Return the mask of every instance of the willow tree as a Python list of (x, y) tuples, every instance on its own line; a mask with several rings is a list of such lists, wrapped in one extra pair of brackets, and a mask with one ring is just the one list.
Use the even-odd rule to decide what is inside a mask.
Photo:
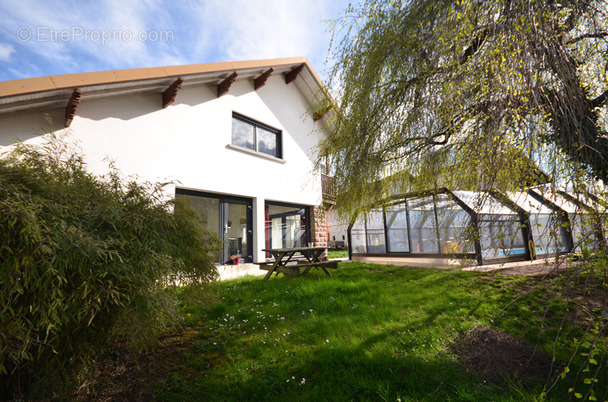
[(608, 177), (607, 107), (608, 103), (608, 3), (604, 0), (459, 0), (367, 0), (364, 4), (352, 8), (335, 24), (336, 40), (331, 57), (335, 62), (331, 83), (341, 112), (332, 125), (333, 134), (321, 146), (322, 154), (328, 156), (340, 191), (338, 202), (349, 211), (396, 188), (423, 189), (442, 186), (465, 189), (512, 186), (536, 180), (537, 176), (529, 173), (538, 165), (553, 176), (578, 175), (605, 181)]

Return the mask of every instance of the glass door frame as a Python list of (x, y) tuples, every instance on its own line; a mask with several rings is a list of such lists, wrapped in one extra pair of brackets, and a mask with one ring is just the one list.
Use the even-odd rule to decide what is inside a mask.
[(227, 238), (229, 223), (230, 223), (228, 214), (229, 210), (228, 204), (243, 205), (246, 207), (246, 219), (247, 221), (246, 232), (247, 230), (246, 239), (247, 250), (242, 250), (244, 262), (249, 263), (253, 263), (253, 226), (252, 199), (230, 196), (220, 196), (220, 227), (221, 237), (224, 244), (224, 248), (223, 255), (224, 259), (223, 263), (229, 260), (229, 253), (228, 236)]
[[(271, 224), (268, 220), (270, 216), (268, 215), (269, 207), (275, 206), (278, 207), (284, 207), (302, 210), (304, 210), (305, 230), (303, 237), (306, 244), (301, 246), (307, 246), (311, 244), (311, 234), (310, 207), (306, 205), (286, 203), (266, 200), (264, 206), (265, 224), (265, 248), (273, 248), (271, 240), (272, 234), (272, 229)], [(291, 214), (285, 213), (280, 217), (285, 217)], [(266, 252), (266, 256), (269, 257), (270, 253)]]
[(228, 195), (218, 194), (180, 188), (176, 187), (176, 196), (183, 195), (194, 197), (211, 198), (219, 201), (219, 211), (217, 211), (219, 218), (219, 224), (216, 231), (223, 243), (222, 259), (221, 264), (225, 264), (229, 258), (229, 245), (227, 236), (227, 231), (229, 222), (228, 215), (229, 204), (244, 205), (246, 208), (246, 240), (247, 250), (242, 250), (243, 258), (240, 263), (253, 263), (253, 200), (250, 198)]

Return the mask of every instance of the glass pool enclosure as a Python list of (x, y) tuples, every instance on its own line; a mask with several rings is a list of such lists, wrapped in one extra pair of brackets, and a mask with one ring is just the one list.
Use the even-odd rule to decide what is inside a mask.
[(549, 257), (585, 248), (592, 249), (604, 243), (604, 231), (601, 223), (605, 221), (601, 202), (582, 201), (582, 197), (562, 192), (550, 193), (535, 189), (524, 192), (501, 193), (494, 191), (489, 192), (455, 191), (441, 189), (437, 191), (394, 196), (369, 212), (357, 215), (348, 229), (350, 257), (362, 256), (401, 257), (436, 257), (470, 259), (479, 265), (516, 260), (532, 260), (538, 257)]

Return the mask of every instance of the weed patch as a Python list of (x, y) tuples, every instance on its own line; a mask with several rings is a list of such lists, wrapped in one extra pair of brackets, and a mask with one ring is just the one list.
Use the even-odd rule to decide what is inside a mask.
[(504, 385), (510, 377), (516, 377), (522, 384), (530, 386), (539, 381), (541, 385), (559, 373), (564, 368), (558, 363), (554, 362), (551, 356), (542, 349), (535, 347), (512, 335), (504, 333), (488, 327), (481, 326), (473, 329), (457, 346), (460, 359), (467, 368), (480, 375), (486, 380)]

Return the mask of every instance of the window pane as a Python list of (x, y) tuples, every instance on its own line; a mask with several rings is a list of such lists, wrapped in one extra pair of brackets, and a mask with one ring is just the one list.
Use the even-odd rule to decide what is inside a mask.
[(388, 232), (388, 252), (410, 252), (409, 246), (407, 222), (407, 212), (404, 204), (394, 205), (386, 209), (386, 221)]
[(255, 127), (252, 125), (239, 119), (233, 118), (232, 121), (232, 144), (253, 150), (254, 150), (254, 133)]
[(489, 193), (466, 191), (452, 191), (453, 194), (467, 205), (473, 210), (480, 214), (486, 214), (509, 215), (513, 213), (513, 212), (508, 206), (504, 205), (495, 199)]
[(593, 224), (591, 217), (582, 210), (581, 207), (567, 199), (562, 194), (546, 191), (541, 193), (542, 197), (552, 202), (567, 213), (569, 218), (569, 225), (566, 229), (566, 233), (570, 229), (573, 238), (575, 250), (580, 250), (580, 247), (595, 248), (598, 244), (594, 231)]
[(437, 242), (437, 234), (435, 220), (434, 202), (432, 197), (425, 197), (411, 200), (408, 200), (408, 205), (411, 231), (412, 249), (412, 253), (439, 253)]
[(385, 236), (384, 228), (383, 215), (381, 211), (371, 211), (367, 217), (367, 226), (366, 230), (367, 240), (367, 253), (386, 253)]
[(467, 253), (475, 250), (470, 238), (471, 236), (469, 227), (471, 220), (470, 215), (451, 199), (446, 195), (440, 194), (436, 196), (437, 202), (436, 208), (439, 227), (440, 240), (443, 254)]
[(365, 214), (360, 214), (353, 226), (351, 230), (351, 247), (353, 253), (367, 253), (365, 230)]
[(304, 247), (308, 246), (307, 239), (307, 223), (306, 208), (302, 206), (291, 206), (273, 205), (266, 203), (267, 213), (267, 221), (266, 225), (267, 229), (267, 244), (270, 244), (272, 248), (281, 248)]
[(479, 215), (480, 240), (481, 244), (483, 258), (498, 258), (511, 256), (522, 255), (526, 253), (526, 246), (524, 243), (519, 218), (515, 215)]
[(226, 213), (228, 221), (226, 222), (225, 233), (225, 239), (227, 250), (227, 259), (231, 260), (236, 257), (242, 258), (246, 258), (248, 249), (247, 238), (247, 206), (242, 204), (232, 203), (226, 202)]
[(570, 220), (570, 226), (574, 243), (575, 250), (580, 250), (584, 248), (594, 249), (599, 245), (594, 230), (595, 230), (592, 217), (586, 214), (578, 213), (569, 214)]
[(561, 223), (562, 223), (557, 214), (533, 213), (530, 216), (531, 230), (537, 255), (543, 254), (547, 254), (565, 251), (567, 246), (565, 229)]
[(285, 217), (285, 242), (286, 246), (291, 247), (301, 247), (306, 245), (301, 243), (304, 233), (301, 226), (301, 221), (300, 214), (298, 213), (293, 215), (289, 215)]
[(270, 238), (271, 248), (284, 248), (283, 243), (283, 224), (281, 218), (274, 218), (270, 220), (271, 224), (271, 231)]
[(257, 141), (258, 151), (272, 156), (279, 157), (278, 150), (278, 142), (277, 140), (278, 134), (260, 127), (257, 127)]
[(193, 196), (178, 193), (175, 197), (187, 200), (192, 207), (199, 212), (206, 227), (210, 229), (219, 235), (220, 233), (220, 224), (219, 220), (220, 214), (220, 200), (216, 198), (210, 198), (199, 196)]
[[(194, 209), (199, 213), (203, 222), (205, 227), (216, 233), (221, 239), (223, 231), (220, 227), (220, 199), (200, 196), (187, 195), (178, 193), (176, 193), (176, 198), (185, 199), (190, 205)], [(214, 258), (216, 263), (222, 263), (226, 260), (222, 257), (222, 253), (218, 253)]]

